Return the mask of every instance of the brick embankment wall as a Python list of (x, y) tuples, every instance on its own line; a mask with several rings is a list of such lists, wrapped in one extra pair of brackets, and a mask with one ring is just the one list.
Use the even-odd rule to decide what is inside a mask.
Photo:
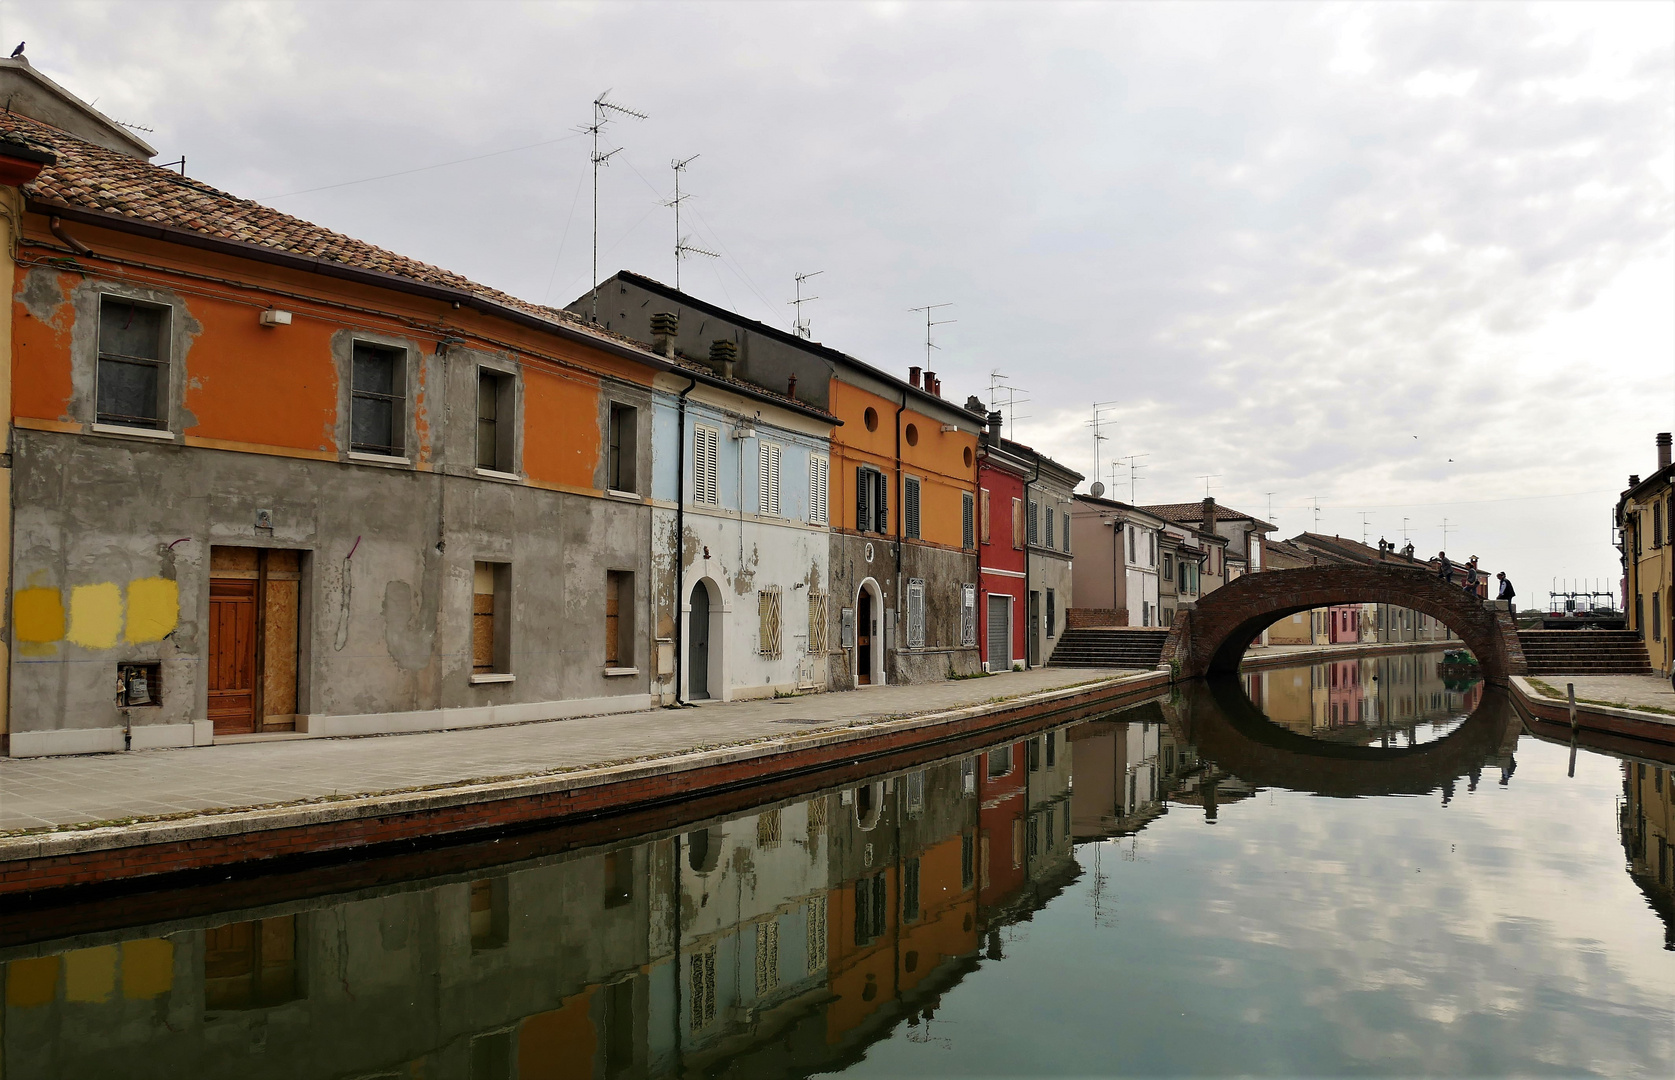
[(1067, 629), (1126, 627), (1128, 623), (1128, 614), (1125, 610), (1084, 608), (1068, 608), (1065, 612), (1065, 623)]

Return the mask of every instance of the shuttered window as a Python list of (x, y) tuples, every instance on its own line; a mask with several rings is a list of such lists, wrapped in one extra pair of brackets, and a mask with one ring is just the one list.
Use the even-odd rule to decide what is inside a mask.
[(781, 501), (781, 466), (782, 448), (777, 444), (762, 442), (759, 446), (759, 493), (758, 514), (779, 517)]
[(1031, 501), (1028, 504), (1028, 543), (1032, 545), (1039, 543), (1038, 520), (1039, 508), (1037, 502)]
[(811, 654), (818, 655), (827, 652), (828, 598), (824, 592), (811, 589), (808, 595), (809, 600), (808, 617), (808, 649)]
[(916, 539), (921, 537), (920, 523), (921, 481), (915, 478), (906, 478), (904, 482), (904, 527), (906, 537)]
[(1016, 549), (1022, 549), (1024, 545), (1024, 519), (1023, 500), (1014, 497), (1012, 501), (1012, 546)]
[(964, 492), (962, 496), (962, 546), (966, 549), (971, 549), (975, 547), (975, 513), (974, 498), (971, 492)]
[(980, 542), (986, 544), (991, 543), (991, 519), (990, 515), (991, 497), (988, 489), (981, 489), (979, 497), (980, 501), (979, 511), (980, 523)]
[(961, 599), (961, 646), (966, 647), (974, 647), (976, 643), (977, 612), (976, 607), (976, 584), (962, 584)]
[(829, 525), (829, 459), (824, 456), (814, 455), (810, 457), (810, 473), (809, 520), (811, 524), (822, 525)]
[(1047, 507), (1045, 511), (1045, 522), (1044, 543), (1046, 547), (1051, 548), (1056, 547), (1055, 532), (1055, 512), (1053, 507)]
[(881, 471), (865, 467), (859, 467), (856, 474), (857, 510), (856, 527), (859, 532), (874, 532), (882, 534), (888, 532), (888, 499), (886, 478)]
[(1063, 525), (1062, 550), (1066, 553), (1071, 553), (1071, 524), (1072, 520), (1068, 508), (1063, 515)]
[(759, 634), (759, 654), (768, 657), (777, 657), (781, 655), (782, 619), (782, 592), (779, 586), (772, 586), (758, 592)]
[(923, 648), (925, 644), (925, 582), (921, 579), (910, 579), (907, 588), (907, 627), (909, 648)]
[(694, 427), (693, 503), (718, 506), (719, 500), (718, 478), (719, 464), (719, 429), (699, 425)]

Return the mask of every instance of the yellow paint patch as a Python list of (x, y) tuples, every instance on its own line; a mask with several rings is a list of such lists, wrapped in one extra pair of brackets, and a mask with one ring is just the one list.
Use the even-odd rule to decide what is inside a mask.
[(157, 577), (132, 580), (128, 585), (127, 599), (126, 640), (130, 643), (159, 642), (177, 627), (179, 614), (178, 585), (175, 581)]
[(108, 649), (116, 645), (122, 626), (122, 597), (120, 588), (114, 583), (109, 582), (75, 587), (71, 593), (68, 641), (90, 649)]
[(50, 1003), (55, 999), (60, 959), (55, 955), (14, 961), (6, 966), (6, 1001), (8, 1006), (18, 1008), (36, 1007)]
[(117, 946), (108, 945), (72, 951), (64, 955), (66, 1000), (72, 1002), (101, 1003), (109, 1000), (114, 995), (118, 954)]
[(65, 615), (61, 593), (57, 588), (37, 587), (18, 590), (14, 597), (14, 622), (16, 637), (19, 642), (43, 643), (61, 640), (65, 633)]
[(152, 999), (169, 992), (172, 988), (174, 969), (174, 948), (170, 941), (160, 938), (127, 941), (121, 945), (123, 996), (130, 1000)]

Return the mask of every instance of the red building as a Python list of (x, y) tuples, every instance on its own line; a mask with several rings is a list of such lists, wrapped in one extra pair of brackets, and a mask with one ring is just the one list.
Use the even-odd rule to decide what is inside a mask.
[(1000, 413), (990, 413), (978, 457), (978, 561), (979, 565), (978, 638), (981, 659), (989, 672), (1011, 670), (1013, 662), (1025, 659), (1026, 522), (1025, 481), (1031, 474), (1032, 466), (1004, 445), (1000, 435)]
[(989, 750), (978, 759), (979, 843), (979, 908), (986, 911), (1001, 908), (1021, 890), (1027, 879), (1026, 829), (1029, 810), (1026, 759), (1027, 742), (1019, 742)]

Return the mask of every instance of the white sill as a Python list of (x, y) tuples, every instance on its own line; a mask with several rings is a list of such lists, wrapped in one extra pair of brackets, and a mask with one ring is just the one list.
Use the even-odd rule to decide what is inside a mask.
[(348, 454), (349, 460), (357, 462), (393, 466), (411, 466), (410, 458), (360, 452), (351, 450)]
[(639, 674), (639, 669), (636, 667), (605, 667), (604, 671), (605, 677), (614, 677), (631, 676)]
[(488, 479), (505, 482), (521, 482), (521, 478), (518, 474), (499, 471), (476, 466), (474, 471), (477, 476)]
[(172, 431), (108, 424), (95, 422), (90, 426), (93, 433), (128, 436), (163, 441), (175, 441), (177, 437)]
[(515, 681), (515, 675), (508, 673), (489, 673), (477, 674), (470, 675), (470, 683), (474, 685), (487, 684), (511, 683)]
[(643, 500), (642, 496), (638, 493), (622, 491), (615, 489), (607, 489), (606, 494), (611, 497), (634, 501), (638, 502)]

